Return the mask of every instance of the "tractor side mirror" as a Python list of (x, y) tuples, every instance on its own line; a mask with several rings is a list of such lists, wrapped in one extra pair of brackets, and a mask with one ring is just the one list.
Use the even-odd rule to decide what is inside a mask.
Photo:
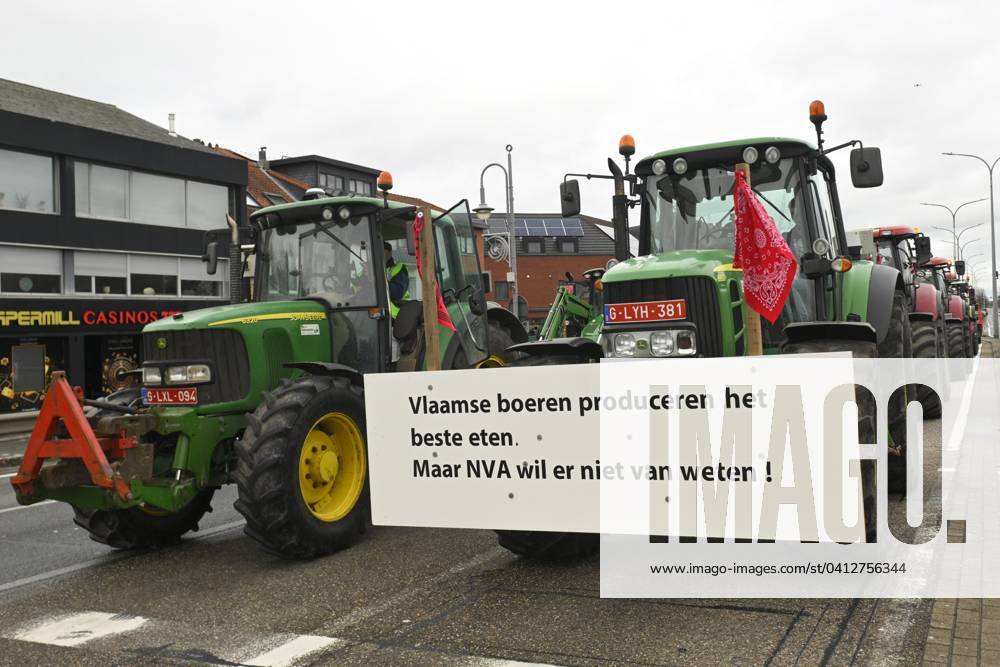
[(482, 284), (484, 293), (489, 293), (493, 291), (492, 276), (489, 271), (482, 271), (481, 274), (481, 284)]
[(965, 261), (961, 260), (956, 260), (954, 264), (955, 271), (959, 277), (965, 276), (965, 271), (966, 267), (965, 265)]
[(416, 252), (414, 233), (414, 224), (412, 220), (406, 223), (406, 228), (405, 233), (407, 254), (410, 256), (415, 256)]
[(567, 180), (560, 184), (561, 213), (562, 217), (571, 217), (579, 215), (581, 206), (580, 200), (579, 181), (575, 180)]
[(487, 306), (484, 289), (480, 288), (474, 288), (471, 293), (468, 301), (470, 310), (474, 316), (481, 316), (485, 314), (487, 310)]
[(924, 236), (919, 236), (915, 238), (916, 261), (917, 265), (921, 266), (927, 263), (932, 258), (931, 243), (930, 237)]
[(207, 265), (206, 268), (207, 275), (216, 275), (218, 264), (218, 241), (211, 241), (206, 245), (206, 249), (202, 259)]
[(883, 172), (880, 151), (877, 147), (863, 147), (850, 151), (850, 168), (853, 186), (857, 188), (868, 188), (881, 186), (883, 182)]

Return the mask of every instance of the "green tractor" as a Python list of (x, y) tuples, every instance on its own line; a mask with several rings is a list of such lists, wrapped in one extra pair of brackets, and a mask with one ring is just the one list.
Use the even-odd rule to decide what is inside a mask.
[[(440, 368), (453, 369), (503, 365), (505, 348), (528, 339), (514, 314), (486, 302), (471, 218), (465, 200), (446, 212), (433, 214), (432, 232), (424, 231), (424, 253), (433, 237), (436, 280), (455, 330), (423, 316), (421, 285), (414, 263), (416, 208), (382, 198), (330, 196), (320, 190), (307, 193), (307, 200), (265, 208), (252, 214), (243, 241), (230, 244), (230, 263), (237, 266), (232, 279), (237, 286), (251, 256), (254, 262), (253, 301), (186, 312), (148, 325), (142, 333), (144, 356), (141, 386), (112, 396), (108, 401), (80, 401), (98, 408), (87, 424), (103, 445), (111, 485), (99, 474), (90, 474), (95, 452), (48, 462), (44, 446), (35, 447), (32, 466), (24, 466), (13, 481), (22, 505), (53, 498), (73, 505), (77, 522), (93, 539), (116, 548), (163, 546), (196, 529), (216, 489), (234, 481), (238, 487), (237, 509), (246, 519), (246, 533), (268, 550), (282, 556), (305, 558), (327, 554), (351, 544), (370, 524), (364, 389), (364, 374)], [(390, 300), (389, 255), (408, 265), (409, 295)], [(205, 249), (210, 273), (218, 260), (218, 240)], [(430, 358), (433, 335), (439, 338), (437, 358)], [(75, 443), (63, 440), (63, 457)], [(387, 191), (392, 182), (380, 177), (380, 187)], [(39, 441), (61, 435), (53, 431)]]
[(539, 330), (538, 340), (546, 340), (567, 337), (589, 337), (599, 332), (600, 322), (599, 314), (602, 308), (601, 278), (605, 272), (601, 267), (584, 271), (583, 280), (576, 280), (568, 271), (566, 274), (567, 282), (558, 288), (547, 316)]
[[(603, 312), (595, 316), (582, 336), (542, 340), (513, 347), (524, 356), (517, 365), (546, 365), (599, 362), (602, 358), (659, 358), (740, 356), (748, 354), (748, 312), (743, 299), (742, 271), (732, 267), (735, 232), (733, 204), (734, 173), (740, 163), (749, 165), (750, 183), (798, 260), (799, 269), (789, 297), (776, 323), (761, 322), (764, 354), (849, 351), (856, 357), (902, 357), (909, 334), (904, 281), (898, 269), (870, 261), (850, 260), (834, 165), (827, 154), (861, 142), (853, 141), (825, 150), (822, 142), (823, 106), (818, 100), (810, 106), (810, 117), (816, 128), (818, 145), (794, 139), (756, 138), (663, 151), (641, 160), (628, 172), (635, 141), (626, 134), (619, 145), (625, 169), (609, 158), (610, 175), (567, 174), (560, 189), (564, 217), (580, 213), (579, 184), (568, 177), (605, 178), (614, 181), (613, 214), (617, 264), (602, 276)], [(516, 531), (500, 531), (499, 543), (515, 553), (532, 557), (562, 557), (584, 554), (597, 548), (597, 535)], [(877, 187), (883, 182), (879, 149), (859, 146), (850, 152), (851, 177), (855, 188)], [(874, 463), (865, 461), (861, 467), (867, 539), (876, 537)], [(875, 442), (874, 399), (869, 393), (858, 392), (860, 442)], [(900, 404), (889, 407), (893, 454), (903, 454), (905, 415)], [(628, 211), (638, 207), (638, 256), (630, 257)]]

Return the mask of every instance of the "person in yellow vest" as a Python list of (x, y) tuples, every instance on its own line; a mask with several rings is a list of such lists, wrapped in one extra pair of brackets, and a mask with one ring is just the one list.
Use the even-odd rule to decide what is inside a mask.
[(404, 263), (396, 263), (393, 257), (391, 244), (384, 242), (386, 280), (388, 284), (390, 300), (390, 315), (394, 320), (399, 312), (399, 303), (410, 300), (408, 271)]

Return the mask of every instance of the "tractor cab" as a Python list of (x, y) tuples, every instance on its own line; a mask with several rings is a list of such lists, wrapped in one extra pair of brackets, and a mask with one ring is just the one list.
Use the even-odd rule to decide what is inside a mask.
[[(826, 117), (821, 102), (810, 104), (810, 118), (817, 128), (817, 144), (789, 138), (764, 137), (687, 147), (660, 152), (638, 161), (632, 174), (628, 166), (636, 147), (630, 134), (621, 140), (618, 150), (625, 159), (625, 171), (609, 159), (610, 176), (568, 173), (560, 189), (564, 216), (579, 213), (579, 184), (569, 176), (613, 179), (616, 185), (613, 203), (617, 264), (603, 276), (604, 316), (601, 345), (609, 356), (725, 356), (746, 354), (746, 311), (742, 298), (742, 272), (732, 266), (736, 231), (733, 191), (737, 169), (745, 169), (752, 189), (797, 260), (798, 268), (791, 292), (775, 324), (763, 323), (764, 351), (777, 352), (783, 344), (799, 336), (830, 333), (829, 322), (855, 323), (877, 308), (892, 311), (893, 290), (902, 283), (896, 268), (850, 261), (834, 166), (827, 154), (857, 144), (850, 157), (852, 182), (859, 188), (877, 187), (883, 182), (879, 150), (854, 141), (824, 149), (821, 126)], [(879, 341), (885, 337), (889, 321), (878, 317), (871, 318)], [(876, 281), (879, 303), (866, 308), (870, 282)], [(628, 238), (633, 231), (638, 237), (638, 256), (630, 257)], [(629, 228), (628, 210), (639, 208), (639, 226)], [(869, 265), (847, 274), (856, 263)], [(845, 299), (853, 290), (865, 293)], [(806, 335), (804, 324), (816, 325)]]
[[(253, 214), (250, 221), (255, 237), (256, 270), (254, 280), (255, 301), (309, 300), (323, 305), (332, 340), (331, 361), (365, 373), (392, 370), (415, 370), (423, 367), (426, 335), (423, 329), (423, 298), (417, 267), (414, 225), (418, 209), (397, 202), (364, 197), (323, 197), (267, 208)], [(467, 201), (463, 200), (446, 212), (437, 214), (433, 220), (437, 277), (440, 290), (455, 330), (440, 325), (441, 347), (453, 358), (459, 356), (470, 366), (488, 357), (485, 297)], [(391, 279), (405, 281), (393, 296)]]

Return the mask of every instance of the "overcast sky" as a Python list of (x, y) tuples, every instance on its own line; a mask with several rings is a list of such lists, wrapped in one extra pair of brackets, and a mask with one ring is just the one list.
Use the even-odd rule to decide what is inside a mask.
[[(835, 155), (847, 228), (916, 223), (933, 234), (942, 255), (951, 236), (928, 229), (931, 224), (951, 225), (947, 211), (920, 206), (921, 200), (951, 204), (988, 196), (988, 173), (978, 161), (940, 156), (942, 150), (1000, 156), (998, 67), (1000, 63), (1000, 5), (988, 2), (921, 3), (913, 2), (504, 2), (187, 2), (21, 2), (6, 5), (0, 52), (0, 76), (113, 104), (164, 126), (169, 112), (177, 114), (178, 132), (250, 154), (267, 145), (270, 157), (314, 153), (393, 171), (397, 190), (446, 206), (460, 198), (477, 199), (479, 172), (487, 162), (505, 160), (504, 144), (514, 144), (515, 209), (526, 213), (558, 210), (558, 183), (566, 171), (602, 171), (622, 132), (634, 134), (640, 156), (673, 147), (752, 136), (814, 137), (806, 108), (813, 98), (823, 99), (827, 110), (826, 138), (830, 144), (857, 138), (882, 149), (886, 185), (874, 190), (852, 190), (847, 175), (847, 150)], [(583, 183), (583, 212), (609, 218), (611, 192), (606, 182)], [(989, 203), (967, 206), (959, 215), (959, 227), (988, 221)], [(503, 176), (494, 169), (487, 177), (487, 199), (503, 210)], [(967, 253), (988, 255), (988, 225)]]

